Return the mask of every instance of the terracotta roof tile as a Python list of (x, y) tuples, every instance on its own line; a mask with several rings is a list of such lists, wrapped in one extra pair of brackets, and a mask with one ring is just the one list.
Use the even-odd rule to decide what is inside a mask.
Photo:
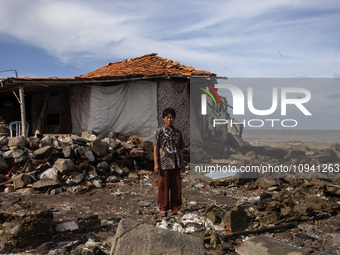
[(157, 53), (150, 54), (135, 58), (125, 59), (125, 60), (113, 63), (109, 63), (104, 66), (96, 70), (92, 71), (87, 74), (82, 75), (74, 78), (78, 79), (82, 78), (87, 79), (105, 79), (142, 77), (149, 76), (158, 76), (163, 75), (178, 76), (217, 76), (209, 71), (197, 70), (191, 66), (181, 65), (177, 62), (170, 60), (157, 56)]

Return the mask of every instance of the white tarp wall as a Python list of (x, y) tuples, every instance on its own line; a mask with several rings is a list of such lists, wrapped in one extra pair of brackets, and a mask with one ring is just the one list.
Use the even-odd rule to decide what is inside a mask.
[(71, 94), (71, 113), (73, 132), (93, 131), (98, 133), (103, 131), (124, 133), (138, 135), (143, 139), (152, 141), (153, 133), (158, 126), (157, 113), (157, 83), (148, 81), (134, 81), (115, 86), (106, 87), (96, 86), (88, 86), (79, 88), (73, 88)]

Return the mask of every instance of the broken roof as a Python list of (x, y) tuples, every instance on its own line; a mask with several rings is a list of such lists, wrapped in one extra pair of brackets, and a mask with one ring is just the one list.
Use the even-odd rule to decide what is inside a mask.
[(135, 58), (125, 59), (125, 60), (113, 63), (109, 63), (103, 67), (80, 76), (74, 78), (79, 79), (115, 79), (126, 78), (145, 77), (166, 75), (171, 76), (217, 76), (209, 71), (197, 70), (191, 66), (180, 65), (179, 63), (168, 59), (157, 56), (157, 53), (150, 54)]

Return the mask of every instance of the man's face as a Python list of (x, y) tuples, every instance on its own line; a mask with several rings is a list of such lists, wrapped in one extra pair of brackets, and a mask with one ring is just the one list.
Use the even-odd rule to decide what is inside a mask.
[(163, 119), (165, 123), (165, 126), (169, 128), (172, 128), (174, 120), (174, 118), (170, 113), (166, 115)]

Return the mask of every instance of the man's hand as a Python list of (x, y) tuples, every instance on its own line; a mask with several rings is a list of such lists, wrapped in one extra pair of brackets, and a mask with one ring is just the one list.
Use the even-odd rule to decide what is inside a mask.
[(159, 154), (159, 148), (158, 146), (154, 146), (154, 154), (153, 152), (154, 160), (154, 172), (158, 173), (159, 171), (159, 166), (158, 162)]
[(155, 163), (154, 166), (154, 172), (158, 173), (159, 172), (159, 168), (158, 163)]
[(181, 164), (181, 171), (179, 172), (184, 173), (185, 173), (185, 169), (186, 171), (185, 167), (185, 163), (183, 161)]

